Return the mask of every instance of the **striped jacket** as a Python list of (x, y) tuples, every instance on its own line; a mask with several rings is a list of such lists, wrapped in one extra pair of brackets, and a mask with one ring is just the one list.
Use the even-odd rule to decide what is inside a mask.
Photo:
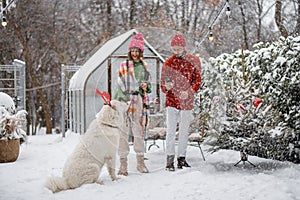
[[(123, 61), (120, 66), (118, 80), (118, 84), (123, 92), (128, 91), (132, 92), (133, 91), (137, 91), (139, 90), (139, 86), (142, 81), (150, 81), (144, 79), (147, 78), (149, 79), (149, 77), (145, 77), (145, 73), (147, 73), (148, 73), (148, 64), (145, 62), (143, 62), (144, 68), (144, 72), (138, 71), (139, 76), (137, 75), (135, 75), (134, 62), (130, 60), (125, 60), (127, 61)], [(145, 72), (146, 69), (147, 71), (147, 72)], [(128, 64), (128, 68), (127, 66)], [(142, 77), (141, 75), (142, 73)]]
[[(148, 121), (149, 113), (149, 98), (147, 94), (147, 93), (151, 93), (151, 87), (148, 64), (144, 61), (139, 64), (135, 67), (133, 61), (131, 60), (126, 60), (121, 63), (118, 73), (118, 87), (115, 95), (114, 98), (118, 100), (130, 101), (131, 105), (128, 111), (132, 114), (132, 118), (134, 118), (134, 114), (136, 113), (136, 106), (137, 98), (138, 98), (137, 94), (140, 94), (143, 100), (143, 116), (144, 120)], [(148, 87), (146, 93), (142, 92), (139, 87), (141, 82), (146, 82), (148, 83)]]

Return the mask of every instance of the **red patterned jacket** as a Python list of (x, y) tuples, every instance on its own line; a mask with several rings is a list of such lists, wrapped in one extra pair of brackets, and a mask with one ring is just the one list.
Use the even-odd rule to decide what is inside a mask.
[[(166, 60), (162, 68), (160, 85), (162, 92), (166, 94), (166, 100), (165, 105), (166, 107), (170, 106), (180, 110), (192, 110), (194, 107), (194, 95), (199, 89), (201, 85), (201, 63), (199, 57), (187, 53), (184, 57), (180, 58), (173, 55)], [(173, 81), (174, 86), (171, 90), (167, 91), (165, 85), (166, 81)], [(182, 91), (188, 91), (188, 98), (184, 100), (180, 99), (179, 96)]]

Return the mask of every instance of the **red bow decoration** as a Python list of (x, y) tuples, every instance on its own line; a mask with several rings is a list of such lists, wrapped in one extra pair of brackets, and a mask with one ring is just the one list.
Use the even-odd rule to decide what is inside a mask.
[(245, 107), (241, 104), (239, 102), (234, 109), (237, 111), (241, 110), (245, 111)]
[(258, 98), (257, 98), (253, 101), (253, 105), (256, 107), (257, 107), (261, 104), (259, 103), (262, 103), (262, 99)]
[(104, 100), (104, 104), (109, 105), (111, 105), (110, 96), (111, 95), (107, 92), (101, 92), (97, 89), (96, 88), (96, 93)]

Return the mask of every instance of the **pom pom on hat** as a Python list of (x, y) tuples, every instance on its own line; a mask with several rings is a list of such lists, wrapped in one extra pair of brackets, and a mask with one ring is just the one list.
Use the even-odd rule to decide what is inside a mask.
[(186, 45), (186, 41), (184, 37), (180, 34), (176, 34), (173, 38), (171, 42), (171, 46), (180, 46), (185, 47)]
[(143, 53), (144, 51), (144, 39), (142, 34), (141, 33), (137, 33), (131, 40), (129, 44), (128, 49), (129, 51), (132, 48), (139, 48)]

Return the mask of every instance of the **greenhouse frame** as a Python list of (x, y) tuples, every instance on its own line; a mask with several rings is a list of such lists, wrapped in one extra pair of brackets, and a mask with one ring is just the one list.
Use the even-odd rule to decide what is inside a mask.
[[(103, 101), (94, 90), (106, 91), (113, 97), (115, 93), (115, 89), (117, 85), (118, 70), (121, 62), (127, 59), (128, 49), (128, 45), (131, 39), (139, 31), (133, 29), (109, 40), (90, 57), (70, 79), (67, 97), (68, 103), (68, 117), (69, 129), (73, 132), (83, 134), (87, 129), (89, 125), (103, 106)], [(159, 85), (161, 68), (164, 61), (163, 57), (154, 49), (146, 39), (145, 40), (144, 60), (149, 64), (151, 79), (152, 92), (150, 95), (150, 101), (155, 102), (159, 105), (157, 111), (162, 108), (162, 102), (164, 102), (164, 96), (160, 89)]]

